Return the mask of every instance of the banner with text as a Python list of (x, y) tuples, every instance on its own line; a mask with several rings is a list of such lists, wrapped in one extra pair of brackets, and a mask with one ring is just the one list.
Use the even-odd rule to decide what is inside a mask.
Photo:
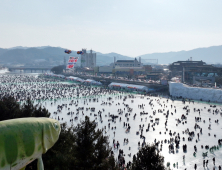
[(78, 60), (78, 57), (70, 57), (68, 61), (67, 67), (65, 68), (70, 69), (74, 68), (74, 66)]

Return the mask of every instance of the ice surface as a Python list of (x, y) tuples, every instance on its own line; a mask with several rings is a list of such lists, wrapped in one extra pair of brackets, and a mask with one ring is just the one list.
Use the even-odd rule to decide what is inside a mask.
[[(41, 104), (47, 108), (51, 113), (51, 117), (57, 119), (58, 117), (63, 118), (63, 122), (67, 122), (69, 126), (71, 126), (70, 119), (73, 119), (76, 115), (79, 119), (72, 123), (76, 126), (86, 115), (90, 117), (90, 120), (95, 120), (98, 124), (98, 128), (104, 128), (106, 125), (106, 134), (104, 130), (104, 134), (109, 136), (110, 142), (110, 146), (112, 146), (116, 158), (117, 158), (119, 151), (113, 148), (113, 139), (120, 142), (120, 149), (123, 149), (126, 162), (131, 161), (133, 156), (139, 151), (138, 142), (142, 143), (144, 141), (136, 133), (139, 129), (139, 125), (144, 125), (143, 132), (147, 143), (153, 143), (156, 138), (156, 141), (161, 141), (166, 139), (175, 138), (175, 136), (169, 136), (169, 130), (173, 133), (180, 134), (180, 147), (174, 154), (169, 152), (168, 148), (169, 144), (163, 142), (162, 151), (160, 152), (165, 158), (165, 166), (169, 161), (171, 165), (170, 167), (173, 169), (173, 163), (178, 163), (178, 168), (174, 169), (187, 169), (187, 170), (194, 169), (194, 164), (197, 163), (197, 169), (204, 169), (202, 164), (203, 160), (202, 153), (208, 151), (208, 156), (204, 160), (209, 160), (208, 167), (209, 169), (213, 169), (213, 163), (212, 158), (216, 157), (216, 170), (219, 165), (222, 165), (222, 160), (220, 159), (222, 155), (222, 148), (211, 153), (207, 150), (205, 148), (201, 149), (201, 145), (207, 145), (211, 146), (218, 145), (218, 139), (222, 139), (221, 128), (222, 128), (221, 124), (222, 120), (221, 116), (222, 111), (221, 110), (222, 106), (218, 104), (214, 109), (209, 103), (200, 103), (196, 102), (192, 103), (187, 102), (184, 104), (178, 100), (173, 101), (169, 99), (167, 103), (167, 98), (151, 97), (146, 96), (144, 98), (139, 95), (134, 95), (135, 98), (130, 98), (128, 94), (124, 93), (120, 99), (120, 94), (114, 95), (109, 94), (97, 96), (88, 96), (85, 98), (76, 98), (68, 99), (68, 98), (60, 99), (55, 102), (54, 100), (50, 101), (41, 101)], [(188, 127), (190, 131), (194, 131), (195, 135), (192, 141), (188, 141), (188, 134), (183, 133)], [(123, 119), (121, 120), (117, 119), (116, 122), (109, 121), (108, 113), (117, 115)], [(124, 104), (128, 104), (130, 108), (133, 108), (128, 121), (124, 114), (128, 113)], [(177, 119), (181, 119), (182, 113), (187, 117), (187, 123), (182, 124), (182, 123), (177, 124)], [(151, 126), (148, 132), (145, 132), (149, 122), (152, 126), (155, 121), (155, 118), (159, 118), (159, 123), (154, 125), (155, 131)], [(44, 87), (35, 87), (28, 84), (19, 87), (26, 89), (26, 91), (31, 91), (32, 86), (35, 89), (39, 88), (40, 89)], [(130, 123), (131, 129), (129, 133), (124, 132), (127, 128), (123, 127), (123, 122)], [(194, 124), (198, 124), (203, 130), (198, 141), (197, 133), (200, 133), (200, 129), (194, 129)], [(63, 107), (62, 111), (58, 113), (57, 110), (57, 105), (67, 104), (67, 108)], [(180, 83), (179, 85), (175, 85), (178, 96), (180, 96), (182, 87)], [(77, 107), (74, 105), (70, 106), (69, 104), (72, 100), (80, 102)], [(166, 114), (169, 109), (168, 125), (165, 128)], [(182, 146), (187, 143), (187, 153), (183, 153)], [(80, 110), (78, 116), (76, 109), (79, 107), (84, 107), (83, 114)], [(91, 112), (90, 110), (86, 111), (86, 107), (95, 107), (95, 112)], [(102, 118), (103, 122), (101, 122), (98, 114), (99, 110), (102, 111)], [(197, 153), (195, 158), (193, 155), (195, 144), (197, 147)], [(123, 143), (124, 138), (128, 138), (130, 143), (126, 144)], [(201, 122), (195, 122), (195, 117), (201, 117)], [(90, 98), (97, 98), (98, 102), (89, 101)], [(108, 123), (110, 123), (110, 127), (116, 127), (116, 130), (108, 129)], [(118, 109), (125, 110), (122, 114), (118, 115)], [(191, 111), (186, 115), (185, 105)], [(137, 107), (142, 104), (145, 104), (144, 109)], [(148, 115), (139, 115), (143, 111), (148, 113)], [(13, 91), (17, 91), (18, 86), (13, 86)], [(75, 115), (67, 115), (67, 113), (73, 111)], [(196, 110), (195, 113), (193, 108), (200, 109), (200, 114)], [(56, 90), (64, 93), (64, 89), (58, 89)], [(111, 103), (106, 105), (100, 105), (104, 102)], [(123, 101), (123, 96), (127, 96), (127, 100)], [(132, 118), (135, 113), (137, 114), (135, 120)], [(162, 109), (162, 113), (158, 113), (158, 109)], [(212, 111), (216, 109), (220, 111), (217, 113)], [(189, 93), (190, 97), (196, 93)], [(185, 155), (185, 162), (183, 162), (183, 155)], [(112, 99), (108, 101), (108, 97), (112, 97)], [(215, 123), (215, 120), (219, 120), (219, 123)], [(153, 111), (157, 111), (154, 116)], [(131, 157), (127, 155), (131, 152)], [(181, 140), (184, 136), (185, 141)], [(171, 95), (172, 93), (172, 85), (171, 87)], [(41, 93), (45, 93), (44, 89)], [(152, 101), (152, 105), (148, 104)], [(97, 117), (93, 115), (97, 113)], [(212, 121), (208, 121), (210, 117)], [(211, 129), (207, 128), (211, 125)], [(128, 150), (130, 146), (132, 150)], [(55, 111), (58, 114), (53, 114)], [(5, 86), (8, 84), (2, 84)], [(114, 135), (114, 130), (115, 132), (115, 138)], [(39, 102), (36, 101), (35, 104)]]
[[(79, 103), (78, 107), (96, 107), (95, 114), (97, 114), (99, 110), (106, 109), (102, 114), (102, 118), (103, 122), (101, 123), (98, 116), (94, 116), (94, 112), (84, 110), (84, 115), (80, 113), (78, 117), (78, 121), (73, 122), (75, 126), (80, 120), (83, 120), (85, 115), (89, 116), (91, 121), (97, 118), (96, 122), (98, 122), (98, 128), (102, 128), (106, 126), (107, 131), (106, 135), (108, 135), (110, 139), (110, 145), (112, 146), (113, 139), (120, 142), (120, 149), (124, 149), (125, 158), (126, 162), (131, 161), (133, 155), (139, 151), (138, 142), (142, 143), (143, 139), (140, 139), (140, 136), (135, 134), (139, 129), (139, 125), (144, 125), (144, 129), (143, 134), (146, 138), (146, 142), (153, 143), (155, 138), (158, 142), (165, 139), (170, 140), (169, 130), (180, 134), (180, 147), (175, 154), (169, 153), (168, 144), (163, 142), (163, 145), (161, 153), (165, 158), (165, 164), (170, 161), (172, 169), (173, 168), (172, 164), (178, 162), (178, 169), (193, 169), (195, 162), (198, 168), (202, 166), (203, 159), (202, 152), (206, 152), (206, 149), (201, 149), (201, 145), (210, 145), (208, 146), (218, 145), (218, 139), (222, 139), (220, 122), (222, 121), (220, 114), (213, 114), (212, 108), (209, 104), (203, 103), (188, 103), (184, 104), (180, 101), (168, 101), (164, 98), (160, 99), (161, 107), (156, 97), (145, 97), (144, 99), (137, 96), (133, 99), (128, 97), (124, 103), (129, 105), (133, 110), (129, 117), (129, 121), (127, 122), (125, 115), (126, 111), (121, 115), (122, 121), (117, 120), (115, 124), (110, 121), (111, 125), (110, 127), (116, 127), (116, 130), (108, 129), (108, 113), (118, 115), (117, 109), (124, 109), (123, 100), (115, 96), (110, 96), (114, 99), (111, 101), (112, 105), (101, 105), (102, 101), (109, 102), (107, 99), (110, 95), (95, 98), (99, 98), (99, 102), (88, 102), (84, 106), (84, 99), (78, 99)], [(216, 165), (222, 164), (220, 158), (222, 155), (221, 148), (213, 153), (208, 152), (208, 157), (204, 158), (209, 160), (208, 168), (212, 169), (213, 165), (212, 158), (216, 156)], [(69, 120), (75, 116), (71, 117), (66, 114), (70, 111), (74, 111), (76, 115), (76, 106), (67, 106), (71, 110), (65, 109), (56, 116), (52, 114), (52, 118), (63, 117), (66, 122), (70, 125)], [(57, 111), (57, 105), (65, 104), (69, 104), (71, 100), (61, 100), (52, 105), (46, 103), (46, 106), (51, 113)], [(186, 113), (183, 107), (189, 105), (190, 112), (187, 116), (187, 123), (183, 124), (181, 123), (176, 126), (176, 119), (181, 119), (181, 115)], [(149, 132), (146, 132), (147, 125), (153, 120), (155, 123), (155, 118), (160, 118), (159, 125), (155, 125), (155, 132), (151, 127)], [(181, 132), (187, 129), (195, 132), (194, 139), (190, 142), (188, 142), (188, 135)], [(193, 126), (197, 123), (203, 130), (203, 134), (200, 135), (200, 140), (196, 144), (197, 135), (200, 131), (199, 129), (195, 130)], [(168, 121), (167, 132), (164, 124), (166, 120), (164, 114), (168, 110), (170, 110)], [(125, 133), (126, 128), (123, 127), (123, 122), (129, 123), (131, 127), (130, 133)], [(154, 116), (152, 112), (159, 109), (164, 109), (163, 113), (156, 113)], [(183, 153), (182, 146), (187, 143), (187, 153)], [(193, 155), (195, 144), (197, 147), (197, 154), (195, 158)], [(130, 143), (126, 144), (123, 143), (123, 138), (128, 138)], [(201, 117), (202, 121), (201, 122), (195, 122), (195, 116), (196, 117)], [(139, 109), (138, 104), (145, 104), (144, 109)], [(118, 150), (113, 148), (116, 159), (118, 155)], [(154, 107), (152, 107), (148, 104), (150, 100), (153, 100)], [(148, 112), (148, 115), (139, 115), (143, 111)], [(199, 116), (199, 112), (194, 112), (194, 108), (201, 110)], [(135, 120), (132, 118), (135, 113), (137, 114)], [(214, 122), (216, 119), (220, 120), (218, 124)], [(183, 163), (183, 155), (185, 155), (185, 163)], [(208, 129), (209, 124), (211, 124), (211, 130)], [(217, 106), (217, 110), (221, 108), (221, 106)], [(185, 141), (181, 140), (185, 136)], [(131, 152), (131, 157), (127, 156)], [(167, 107), (163, 107), (165, 103)], [(207, 111), (211, 108), (211, 112)], [(204, 119), (206, 123), (202, 123)], [(115, 138), (113, 133), (115, 130)], [(207, 136), (209, 132), (211, 136)], [(130, 146), (132, 150), (128, 150)], [(174, 107), (171, 109), (171, 104)], [(209, 117), (212, 120), (209, 122)], [(115, 105), (119, 103), (121, 105)], [(213, 137), (215, 133), (216, 137)]]

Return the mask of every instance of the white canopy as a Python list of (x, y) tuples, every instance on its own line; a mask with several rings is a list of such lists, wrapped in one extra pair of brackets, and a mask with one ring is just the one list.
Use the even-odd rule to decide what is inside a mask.
[(51, 73), (45, 73), (46, 76), (55, 76), (55, 74)]
[(78, 77), (68, 76), (70, 77), (66, 77), (66, 79), (74, 81), (83, 82), (84, 82), (84, 80)]
[(122, 88), (126, 88), (128, 84), (118, 83), (112, 82), (112, 83), (108, 85), (108, 87), (113, 88), (119, 88), (117, 87)]
[(129, 89), (134, 89), (140, 91), (148, 91), (148, 87), (139, 85), (128, 84), (127, 87)]
[(87, 79), (83, 82), (86, 84), (98, 85), (102, 85), (102, 83), (91, 79)]
[(117, 87), (124, 89), (130, 90), (131, 88), (131, 90), (142, 91), (148, 91), (148, 87), (139, 85), (128, 84), (118, 83), (112, 82), (114, 83), (109, 84), (109, 86), (107, 87), (114, 88), (119, 88)]

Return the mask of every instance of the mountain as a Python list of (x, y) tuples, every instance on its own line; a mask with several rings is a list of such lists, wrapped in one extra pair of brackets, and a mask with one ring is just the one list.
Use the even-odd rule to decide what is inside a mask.
[(18, 47), (20, 48), (5, 49), (7, 50), (3, 49), (0, 48), (0, 61), (4, 63), (9, 63), (16, 64), (20, 63), (21, 64), (33, 63), (37, 60), (43, 60), (48, 61), (50, 60), (59, 61), (63, 62), (63, 58), (67, 55), (64, 53), (64, 49), (59, 47), (48, 47), (40, 48), (32, 47), (25, 49), (27, 48), (22, 48)]
[(15, 47), (8, 48), (9, 50), (18, 49), (27, 49), (31, 47), (29, 47), (17, 46)]
[[(33, 63), (41, 61), (45, 61), (45, 65), (49, 63), (54, 65), (63, 63), (64, 57), (68, 58), (70, 56), (78, 56), (74, 50), (68, 55), (64, 53), (65, 48), (57, 47), (46, 46), (38, 47), (23, 47), (20, 46), (11, 48), (8, 49), (0, 48), (0, 63), (22, 64)], [(201, 60), (209, 64), (222, 63), (222, 46), (213, 46), (211, 47), (203, 48), (199, 48), (187, 51), (169, 52), (163, 53), (159, 53), (145, 54), (137, 57), (141, 57), (143, 63), (155, 63), (149, 59), (158, 59), (158, 64), (167, 64), (172, 63), (176, 61), (183, 61), (188, 60), (191, 56), (194, 61), (199, 61)], [(114, 62), (114, 57), (116, 57), (116, 60), (131, 60), (135, 58), (122, 55), (114, 52), (105, 54), (96, 51), (97, 55), (97, 65), (99, 66), (104, 65), (108, 65)], [(80, 60), (77, 62), (80, 63)]]
[(17, 63), (25, 63), (34, 62), (34, 60), (39, 59), (47, 59), (52, 56), (39, 49), (35, 48), (29, 48), (27, 49), (14, 49), (8, 50), (2, 54), (0, 56), (0, 60), (4, 62)]
[(159, 64), (168, 64), (177, 61), (184, 61), (190, 59), (191, 56), (192, 58), (192, 60), (195, 61), (199, 61), (201, 60), (209, 64), (211, 64), (222, 63), (222, 46), (214, 46), (210, 47), (204, 48), (199, 48), (187, 51), (171, 52), (163, 53), (159, 53), (145, 54), (137, 57), (141, 57), (143, 62), (143, 59), (158, 59)]
[(6, 49), (0, 48), (0, 55), (6, 52), (8, 49)]
[(32, 48), (43, 49), (51, 46), (47, 46), (33, 47), (25, 47), (21, 46), (17, 46), (15, 47), (8, 48), (9, 50), (14, 49), (25, 49)]
[[(97, 61), (96, 61), (98, 66), (107, 65), (109, 65), (114, 62), (114, 57), (116, 57), (116, 60), (132, 60), (133, 58), (126, 56), (116, 53), (113, 52), (111, 53), (104, 54), (99, 52), (93, 51), (91, 52), (96, 53)], [(87, 50), (88, 54), (90, 51), (91, 50)]]
[(119, 59), (124, 60), (132, 60), (133, 58), (125, 56), (115, 53), (101, 54), (103, 53), (98, 54), (97, 52), (97, 65), (109, 65), (109, 64), (114, 62), (114, 57), (116, 57), (116, 60), (121, 60)]
[[(66, 49), (59, 47), (52, 47), (48, 46), (38, 47), (28, 47), (30, 48), (23, 47), (17, 46), (19, 47), (15, 47), (7, 49), (0, 48), (0, 61), (4, 63), (19, 64), (35, 63), (37, 61), (44, 60), (49, 62), (50, 61), (56, 61), (60, 63), (64, 63), (63, 62), (65, 56), (67, 61), (69, 56), (77, 56), (76, 51), (72, 50), (72, 53), (68, 55), (63, 51)], [(116, 56), (116, 59), (132, 59), (132, 58), (115, 53), (103, 54), (99, 52), (95, 52), (97, 53), (97, 64), (98, 66), (105, 65), (109, 65), (109, 64), (114, 62), (114, 56)], [(80, 64), (80, 59), (78, 62), (79, 66)]]

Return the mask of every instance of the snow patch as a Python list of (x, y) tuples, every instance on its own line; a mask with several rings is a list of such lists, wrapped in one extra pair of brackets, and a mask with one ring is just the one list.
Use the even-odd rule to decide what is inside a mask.
[(209, 100), (213, 102), (222, 102), (222, 90), (218, 89), (206, 88), (194, 87), (190, 87), (181, 83), (170, 82), (169, 85), (170, 96), (171, 95), (177, 97), (190, 98), (188, 99), (200, 100), (209, 101)]

